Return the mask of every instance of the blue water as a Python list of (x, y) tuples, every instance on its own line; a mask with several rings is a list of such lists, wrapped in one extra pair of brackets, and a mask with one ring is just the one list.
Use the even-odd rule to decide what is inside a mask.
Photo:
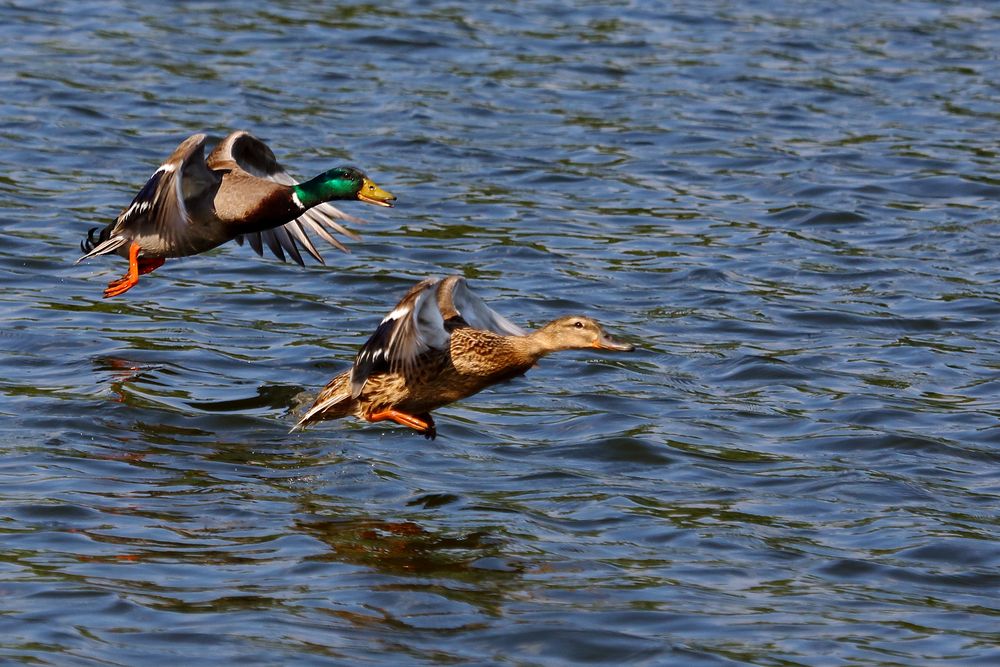
[[(987, 2), (428, 3), (406, 0), (375, 4), (271, 3), (7, 2), (0, 6), (0, 282), (0, 662), (64, 665), (384, 664), (982, 665), (1000, 662), (1000, 343), (1000, 179), (998, 175), (1000, 7)], [(74, 265), (84, 231), (113, 219), (162, 160), (190, 133), (250, 129), (300, 177), (352, 163), (400, 198), (394, 210), (349, 203), (342, 208), (367, 220), (349, 255), (326, 249), (327, 265), (289, 266), (231, 244), (204, 255), (170, 261), (121, 298), (102, 300), (101, 290), (126, 267), (115, 257)], [(525, 377), (440, 410), (434, 443), (396, 426), (342, 420), (290, 435), (294, 411), (339, 370), (414, 280), (459, 272), (496, 310), (529, 327), (567, 313), (587, 313), (639, 349), (628, 356), (575, 351), (549, 357)]]

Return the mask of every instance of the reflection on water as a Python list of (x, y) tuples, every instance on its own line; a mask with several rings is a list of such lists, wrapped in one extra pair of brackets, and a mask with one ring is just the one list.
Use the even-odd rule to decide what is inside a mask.
[[(0, 133), (1, 415), (0, 554), (0, 657), (49, 664), (254, 661), (268, 664), (388, 662), (723, 664), (988, 664), (996, 662), (998, 371), (998, 203), (994, 64), (1000, 13), (985, 3), (800, 3), (427, 5), (403, 2), (337, 8), (287, 1), (260, 6), (70, 3), (0, 7), (4, 131)], [(367, 219), (361, 240), (323, 266), (289, 267), (234, 245), (167, 263), (121, 299), (102, 300), (101, 290), (123, 264), (73, 265), (84, 231), (112, 219), (183, 136), (248, 128), (306, 174), (343, 160), (364, 168), (400, 198), (395, 210), (344, 208)], [(345, 421), (290, 435), (294, 411), (350, 360), (367, 333), (415, 279), (458, 272), (503, 313), (533, 327), (565, 312), (587, 313), (639, 346), (627, 359), (575, 352), (545, 360), (526, 376), (444, 409), (434, 444), (394, 426)]]

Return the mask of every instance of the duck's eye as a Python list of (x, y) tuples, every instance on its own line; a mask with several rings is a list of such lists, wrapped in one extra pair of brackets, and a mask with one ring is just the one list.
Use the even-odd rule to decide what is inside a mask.
[(577, 321), (575, 322), (574, 323), (574, 327), (581, 329), (584, 328), (584, 323), (581, 321)]

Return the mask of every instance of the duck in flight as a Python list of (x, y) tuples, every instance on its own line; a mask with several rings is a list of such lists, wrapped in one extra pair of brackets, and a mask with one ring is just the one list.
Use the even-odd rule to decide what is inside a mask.
[(202, 253), (231, 240), (246, 242), (261, 256), (265, 243), (278, 259), (285, 261), (285, 252), (300, 265), (304, 264), (299, 246), (322, 264), (324, 260), (306, 233), (307, 229), (341, 251), (347, 249), (331, 232), (358, 238), (337, 221), (359, 221), (326, 202), (334, 200), (354, 200), (391, 208), (396, 197), (371, 181), (362, 171), (351, 167), (336, 167), (300, 184), (283, 169), (268, 146), (243, 130), (228, 135), (205, 159), (206, 134), (196, 134), (186, 139), (156, 171), (115, 221), (102, 229), (94, 227), (80, 245), (84, 254), (77, 262), (99, 255), (115, 253), (129, 260), (129, 269), (123, 277), (110, 283), (104, 293), (105, 298), (120, 295), (137, 284), (139, 276), (159, 268), (166, 259)]
[(352, 368), (331, 379), (293, 429), (299, 429), (318, 421), (352, 415), (370, 422), (389, 420), (408, 427), (432, 439), (437, 435), (432, 410), (472, 395), (485, 388), (524, 374), (541, 358), (554, 351), (593, 348), (610, 351), (632, 351), (634, 346), (612, 340), (597, 321), (582, 315), (563, 316), (534, 331), (526, 331), (495, 311), (469, 289), (464, 278), (452, 276), (441, 279), (430, 278), (417, 283), (384, 319), (358, 353)]

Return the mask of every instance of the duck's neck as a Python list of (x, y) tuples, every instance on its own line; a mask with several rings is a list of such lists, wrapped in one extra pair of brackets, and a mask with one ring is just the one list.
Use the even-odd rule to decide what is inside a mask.
[(514, 336), (508, 337), (517, 354), (526, 365), (533, 365), (541, 358), (561, 348), (555, 345), (548, 333), (543, 328), (523, 336)]
[(293, 202), (305, 210), (328, 201), (335, 200), (356, 199), (358, 183), (347, 179), (333, 178), (325, 173), (292, 187), (292, 196)]

